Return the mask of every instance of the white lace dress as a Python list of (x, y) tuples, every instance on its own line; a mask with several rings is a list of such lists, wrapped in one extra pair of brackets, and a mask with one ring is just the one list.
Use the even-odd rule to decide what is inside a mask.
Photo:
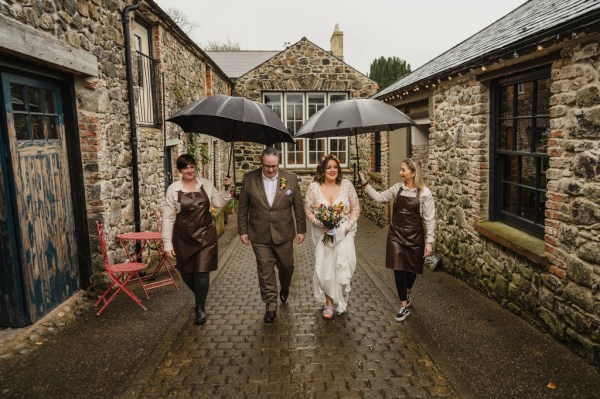
[[(305, 204), (307, 219), (311, 222), (309, 232), (315, 245), (315, 268), (313, 280), (314, 293), (315, 297), (320, 303), (325, 304), (325, 294), (333, 299), (337, 312), (342, 313), (346, 311), (350, 291), (352, 278), (356, 265), (356, 256), (354, 238), (357, 230), (356, 221), (360, 213), (359, 200), (355, 189), (351, 182), (344, 179), (341, 183), (341, 190), (334, 203), (338, 204), (341, 200), (349, 209), (348, 218), (336, 229), (334, 242), (325, 244), (321, 241), (324, 235), (323, 226), (315, 217), (312, 208), (320, 204), (331, 205), (328, 200), (324, 198), (320, 190), (320, 185), (316, 182), (311, 183), (306, 193)], [(345, 229), (349, 229), (348, 233), (344, 235)]]

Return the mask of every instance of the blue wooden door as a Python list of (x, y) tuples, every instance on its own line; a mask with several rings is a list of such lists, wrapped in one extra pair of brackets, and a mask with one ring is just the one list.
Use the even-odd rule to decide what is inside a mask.
[(19, 269), (26, 317), (29, 322), (36, 321), (79, 289), (79, 284), (74, 222), (62, 105), (59, 86), (50, 82), (28, 78), (2, 72), (2, 89), (4, 100), (7, 147), (10, 173), (5, 173), (11, 193), (13, 230), (7, 233), (15, 238), (17, 255), (13, 262)]

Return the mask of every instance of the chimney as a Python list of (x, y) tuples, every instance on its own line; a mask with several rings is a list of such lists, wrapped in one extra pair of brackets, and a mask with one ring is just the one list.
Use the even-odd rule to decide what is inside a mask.
[(343, 32), (339, 28), (339, 24), (336, 24), (333, 34), (332, 34), (330, 43), (331, 47), (331, 54), (336, 57), (343, 61)]

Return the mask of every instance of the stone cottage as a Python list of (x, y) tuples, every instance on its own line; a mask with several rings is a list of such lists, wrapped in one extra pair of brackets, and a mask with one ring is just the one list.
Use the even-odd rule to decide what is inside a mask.
[[(290, 132), (294, 134), (307, 119), (321, 109), (337, 101), (355, 98), (367, 98), (376, 93), (378, 85), (343, 61), (343, 34), (337, 25), (331, 39), (331, 51), (327, 51), (305, 38), (288, 46), (282, 51), (256, 51), (212, 52), (208, 53), (234, 82), (234, 94), (269, 105), (280, 116)], [(332, 153), (339, 157), (343, 171), (351, 180), (356, 160), (351, 157), (354, 152), (354, 139), (350, 140), (346, 137), (317, 139), (297, 139), (295, 144), (278, 145), (282, 155), (282, 166), (297, 173), (302, 179), (303, 187), (307, 187), (314, 175), (318, 161), (325, 153)], [(235, 150), (236, 181), (239, 186), (244, 173), (259, 167), (262, 147), (248, 143), (236, 143)], [(369, 160), (368, 135), (363, 135), (358, 137), (361, 154), (361, 163), (367, 164)]]
[(598, 1), (575, 0), (553, 1), (530, 0), (501, 19), (378, 93), (375, 97), (426, 120), (421, 124), (428, 128), (427, 141), (420, 139), (412, 148), (412, 155), (424, 164), (436, 201), (438, 223), (436, 249), (442, 255), (445, 269), (529, 322), (567, 344), (588, 360), (600, 365), (600, 5)]
[[(126, 255), (113, 239), (117, 233), (155, 228), (154, 211), (160, 210), (165, 187), (172, 178), (172, 159), (187, 148), (187, 140), (174, 125), (163, 120), (188, 102), (217, 93), (231, 94), (231, 81), (211, 59), (181, 31), (166, 13), (152, 0), (34, 1), (8, 0), (0, 2), (0, 84), (3, 99), (0, 108), (0, 326), (21, 326), (34, 322), (81, 288), (86, 288), (103, 263), (96, 228), (96, 220), (105, 226), (111, 259), (123, 261)], [(221, 141), (199, 138), (211, 160), (204, 171), (218, 182), (222, 180), (227, 149)]]

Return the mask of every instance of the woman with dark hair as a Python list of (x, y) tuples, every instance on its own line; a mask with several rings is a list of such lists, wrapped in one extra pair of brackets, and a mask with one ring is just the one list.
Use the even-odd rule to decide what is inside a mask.
[[(321, 158), (314, 181), (309, 185), (305, 199), (305, 206), (307, 218), (312, 224), (311, 233), (315, 247), (315, 269), (313, 278), (314, 296), (324, 305), (323, 314), (324, 319), (332, 319), (334, 315), (334, 303), (338, 314), (346, 313), (352, 278), (356, 264), (356, 257), (354, 239), (357, 230), (356, 223), (360, 213), (360, 208), (357, 194), (351, 182), (343, 178), (339, 160), (335, 155), (329, 154)], [(315, 215), (319, 206), (339, 206), (343, 220), (339, 227), (329, 230)]]
[[(205, 303), (209, 288), (210, 279), (209, 272), (217, 269), (218, 261), (217, 236), (216, 227), (210, 211), (211, 206), (219, 208), (225, 206), (231, 195), (226, 191), (219, 192), (210, 181), (196, 175), (196, 160), (189, 154), (183, 154), (176, 159), (176, 166), (181, 175), (182, 179), (173, 183), (167, 189), (163, 211), (163, 220), (162, 235), (165, 253), (171, 258), (177, 255), (177, 266), (186, 285), (191, 289), (195, 296), (196, 324), (205, 324), (207, 317), (205, 311)], [(231, 184), (228, 177), (224, 181), (225, 186)]]
[(396, 321), (402, 321), (410, 314), (411, 296), (411, 291), (417, 275), (423, 273), (424, 258), (431, 254), (433, 248), (435, 224), (435, 209), (434, 200), (431, 192), (424, 184), (422, 179), (420, 165), (408, 157), (402, 162), (399, 173), (404, 183), (398, 183), (383, 192), (378, 192), (368, 183), (363, 173), (359, 172), (361, 183), (367, 195), (377, 202), (386, 202), (394, 199), (392, 218), (388, 231), (386, 255), (386, 267), (394, 270), (395, 281), (401, 305), (395, 317)]

